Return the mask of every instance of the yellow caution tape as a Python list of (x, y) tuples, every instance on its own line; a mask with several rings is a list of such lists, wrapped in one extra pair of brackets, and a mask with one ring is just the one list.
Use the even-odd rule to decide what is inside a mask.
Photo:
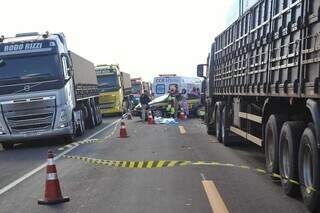
[[(269, 174), (266, 170), (259, 168), (253, 168), (248, 166), (242, 165), (237, 165), (228, 163), (224, 163), (213, 161), (212, 162), (208, 161), (193, 161), (195, 162), (184, 160), (158, 160), (136, 161), (128, 161), (108, 160), (98, 159), (80, 156), (63, 155), (64, 158), (84, 161), (84, 162), (97, 165), (103, 165), (120, 168), (141, 169), (165, 168), (170, 168), (180, 166), (200, 166), (198, 165), (207, 166), (215, 166), (232, 167), (249, 170), (255, 171), (261, 174), (265, 174), (275, 178), (281, 179), (285, 179), (292, 183), (296, 185), (303, 185), (296, 180), (283, 177), (279, 174), (273, 173)], [(318, 192), (317, 190), (311, 187), (306, 187), (307, 191), (311, 192)], [(98, 141), (93, 141), (90, 143), (95, 143)]]
[(136, 168), (141, 169), (145, 168), (149, 169), (154, 168), (162, 168), (178, 166), (183, 166), (192, 165), (192, 161), (176, 161), (168, 160), (148, 161), (120, 161), (106, 160), (90, 158), (86, 157), (78, 156), (63, 155), (64, 158), (79, 160), (89, 163), (99, 165), (105, 165), (114, 167), (131, 168)]
[(77, 146), (87, 144), (95, 144), (104, 143), (107, 141), (104, 139), (89, 139), (91, 140), (87, 140), (76, 142), (74, 142), (72, 143), (59, 148), (58, 149), (59, 151), (63, 151), (63, 150), (71, 148)]
[(116, 129), (116, 128), (118, 125), (118, 123), (114, 125), (112, 132), (103, 139), (91, 139), (75, 142), (68, 144), (62, 147), (58, 148), (59, 151), (63, 151), (63, 150), (71, 148), (77, 146), (87, 144), (94, 144), (105, 143), (109, 137), (110, 137), (115, 133)]

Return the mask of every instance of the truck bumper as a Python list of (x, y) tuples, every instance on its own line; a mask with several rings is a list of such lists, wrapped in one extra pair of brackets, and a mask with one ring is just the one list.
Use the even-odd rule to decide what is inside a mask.
[(14, 134), (8, 134), (0, 135), (0, 142), (11, 143), (19, 142), (19, 143), (28, 141), (33, 140), (45, 139), (52, 138), (60, 136), (68, 135), (72, 134), (73, 131), (71, 127), (69, 125), (68, 127), (62, 128), (53, 129), (48, 131), (43, 131), (26, 133)]
[(100, 109), (102, 115), (107, 115), (116, 114), (120, 114), (124, 111), (122, 109), (112, 108), (108, 109)]

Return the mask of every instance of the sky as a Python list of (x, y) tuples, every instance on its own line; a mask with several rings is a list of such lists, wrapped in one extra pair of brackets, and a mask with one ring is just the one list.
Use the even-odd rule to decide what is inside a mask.
[(150, 81), (159, 74), (172, 73), (184, 76), (196, 76), (196, 64), (205, 63), (212, 42), (215, 36), (224, 30), (227, 26), (227, 17), (230, 17), (230, 10), (233, 0), (92, 0), (88, 1), (76, 0), (57, 0), (53, 1), (33, 0), (12, 0), (1, 2), (1, 22), (0, 35), (11, 36), (17, 33), (30, 32), (63, 32), (67, 40), (68, 48), (96, 64), (103, 64), (118, 63), (122, 71), (130, 73), (132, 77), (140, 77)]

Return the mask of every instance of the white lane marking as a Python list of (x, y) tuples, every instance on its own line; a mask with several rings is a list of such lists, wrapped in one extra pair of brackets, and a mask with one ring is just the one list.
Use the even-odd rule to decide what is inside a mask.
[(111, 133), (104, 138), (105, 139), (107, 139), (114, 135), (115, 132), (118, 125), (119, 124), (115, 124), (115, 125)]
[[(1, 195), (8, 191), (17, 185), (46, 167), (47, 163), (44, 163), (24, 175), (16, 180), (12, 182), (0, 189), (0, 195)], [(110, 124), (98, 131), (93, 134), (85, 139), (83, 140), (88, 140), (94, 137), (103, 131), (112, 126), (116, 123), (120, 121), (122, 119), (119, 119)], [(55, 157), (54, 160), (57, 160), (69, 152), (79, 146), (77, 145), (66, 150)]]

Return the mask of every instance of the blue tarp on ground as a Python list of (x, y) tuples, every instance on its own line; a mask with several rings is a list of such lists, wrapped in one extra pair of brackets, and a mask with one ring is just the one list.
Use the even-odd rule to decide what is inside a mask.
[(176, 119), (172, 118), (164, 118), (160, 117), (156, 117), (154, 118), (155, 124), (177, 124), (179, 123)]

